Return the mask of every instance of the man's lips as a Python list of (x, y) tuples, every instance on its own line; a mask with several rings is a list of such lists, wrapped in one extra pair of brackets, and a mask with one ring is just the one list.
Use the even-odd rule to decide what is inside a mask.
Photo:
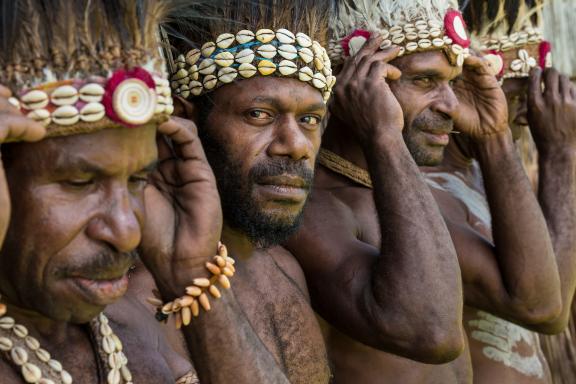
[(103, 279), (88, 278), (79, 276), (67, 278), (71, 283), (79, 294), (89, 303), (99, 306), (106, 306), (116, 301), (125, 294), (128, 287), (128, 277), (127, 272), (115, 278)]
[(450, 140), (449, 135), (452, 131), (453, 130), (445, 131), (447, 130), (442, 130), (434, 131), (430, 130), (432, 131), (422, 131), (425, 135), (429, 143), (433, 145), (444, 146), (448, 145), (449, 141)]
[(309, 183), (300, 177), (291, 175), (281, 175), (279, 176), (267, 176), (260, 178), (257, 182), (258, 187), (261, 189), (274, 200), (289, 200), (298, 202), (306, 198), (307, 192), (309, 189)]

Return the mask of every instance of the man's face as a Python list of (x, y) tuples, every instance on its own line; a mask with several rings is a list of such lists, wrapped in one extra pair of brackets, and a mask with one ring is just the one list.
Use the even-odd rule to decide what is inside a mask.
[(89, 320), (125, 293), (127, 286), (127, 272), (135, 260), (135, 250), (140, 241), (144, 212), (143, 192), (147, 182), (147, 176), (157, 159), (154, 124), (142, 127), (103, 130), (96, 133), (49, 139), (33, 144), (13, 144), (5, 151), (7, 177), (12, 199), (12, 216), (5, 242), (0, 254), (0, 289), (9, 301), (20, 307), (30, 309), (54, 320), (81, 323)]
[(296, 230), (311, 186), (316, 156), (321, 142), (321, 122), (326, 112), (326, 108), (320, 93), (309, 85), (295, 79), (258, 77), (224, 86), (212, 94), (214, 105), (199, 132), (209, 160), (217, 179), (226, 223), (247, 235), (256, 246), (265, 247), (280, 243)]
[(502, 88), (506, 96), (509, 113), (509, 124), (511, 128), (514, 140), (519, 139), (523, 132), (528, 128), (527, 107), (528, 78), (512, 78), (504, 80)]
[(452, 116), (458, 106), (458, 102), (450, 84), (461, 72), (461, 68), (451, 65), (442, 51), (431, 51), (413, 54), (396, 59), (391, 63), (399, 68), (402, 72), (402, 77), (398, 80), (390, 83), (391, 89), (398, 100), (403, 110), (405, 124), (403, 134), (406, 144), (417, 164), (423, 166), (437, 165), (442, 161), (444, 150), (449, 141), (449, 135), (453, 128)]

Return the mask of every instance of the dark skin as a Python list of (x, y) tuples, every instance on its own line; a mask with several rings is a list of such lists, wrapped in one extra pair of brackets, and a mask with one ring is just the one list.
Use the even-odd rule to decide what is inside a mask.
[[(559, 333), (567, 324), (574, 292), (574, 266), (575, 248), (572, 231), (574, 224), (574, 170), (572, 150), (575, 111), (572, 87), (567, 79), (550, 69), (543, 78), (539, 70), (534, 70), (529, 81), (516, 79), (504, 87), (514, 114), (511, 119), (517, 127), (527, 122), (525, 108), (521, 102), (528, 83), (528, 120), (543, 156), (539, 177), (543, 177), (537, 201), (542, 208), (541, 213), (536, 210), (532, 190), (513, 147), (511, 131), (489, 145), (495, 147), (488, 153), (489, 147), (473, 138), (458, 137), (440, 169), (451, 173), (457, 172), (471, 190), (475, 190), (486, 197), (492, 218), (492, 226), (481, 221), (463, 204), (448, 193), (439, 191), (435, 192), (451, 229), (455, 245), (460, 254), (464, 281), (478, 281), (479, 272), (490, 278), (485, 288), (487, 293), (493, 290), (497, 275), (508, 288), (510, 304), (502, 307), (499, 300), (484, 301), (465, 288), (466, 301), (465, 320), (469, 334), (479, 331), (478, 320), (484, 317), (474, 308), (480, 308), (531, 330), (547, 333)], [(549, 381), (543, 369), (535, 370), (541, 373), (539, 377), (511, 367), (487, 356), (485, 350), (495, 347), (488, 340), (470, 337), (470, 345), (476, 382), (544, 383)], [(512, 354), (517, 354), (522, 359), (530, 358), (539, 360), (541, 365), (546, 365), (537, 343), (531, 340), (529, 333), (519, 341), (516, 337), (517, 331), (513, 325), (506, 325), (506, 332), (502, 337), (510, 340)], [(557, 288), (561, 295), (561, 312), (550, 308), (551, 299), (546, 300), (543, 289)], [(470, 162), (471, 157), (478, 160), (484, 183), (484, 188), (477, 186)], [(555, 286), (554, 269), (556, 263), (559, 276), (559, 287)], [(553, 252), (546, 252), (548, 240), (553, 247)], [(546, 90), (541, 92), (542, 81)], [(532, 273), (530, 280), (523, 279)]]
[[(29, 331), (71, 374), (76, 382), (99, 382), (94, 352), (85, 323), (119, 297), (126, 289), (126, 275), (133, 259), (127, 255), (140, 243), (144, 211), (143, 191), (150, 170), (156, 161), (155, 125), (141, 127), (104, 130), (89, 134), (50, 139), (35, 143), (11, 144), (3, 153), (7, 159), (6, 178), (12, 197), (10, 223), (0, 257), (2, 268), (1, 290), (8, 307), (8, 314), (27, 327)], [(135, 381), (146, 383), (173, 382), (176, 377), (168, 362), (178, 357), (173, 354), (144, 307), (137, 303), (124, 302), (120, 316), (111, 315), (112, 327), (123, 342), (124, 350), (129, 359)], [(45, 130), (7, 105), (8, 92), (2, 87), (1, 109), (3, 138), (39, 140)], [(3, 383), (23, 383), (21, 376), (3, 359), (0, 363)], [(2, 209), (2, 222), (8, 222), (9, 209)], [(80, 281), (91, 280), (89, 287)]]
[[(208, 193), (217, 198), (214, 183), (207, 179), (212, 173), (193, 172), (194, 178), (187, 179), (182, 172), (178, 183), (172, 183), (169, 171), (160, 167), (160, 176), (153, 182), (157, 189), (149, 191), (148, 210), (155, 212), (154, 220), (148, 223), (141, 252), (150, 271), (172, 267), (171, 279), (161, 279), (154, 273), (155, 281), (166, 300), (180, 296), (193, 277), (208, 276), (203, 264), (214, 255), (220, 235), (236, 263), (237, 272), (232, 281), (232, 289), (224, 292), (222, 298), (212, 302), (212, 310), (194, 319), (190, 327), (181, 328), (188, 345), (195, 345), (189, 349), (202, 383), (256, 382), (269, 383), (327, 383), (330, 377), (324, 344), (319, 327), (308, 301), (307, 289), (301, 269), (292, 255), (279, 247), (259, 250), (240, 229), (228, 227), (224, 216), (223, 230), (213, 226), (199, 232), (194, 220), (206, 220), (206, 215), (219, 216), (217, 209), (187, 218), (190, 227), (174, 226), (185, 218), (186, 210), (179, 211), (181, 205), (195, 212), (206, 209), (207, 203), (202, 204), (187, 192), (204, 196)], [(214, 137), (225, 146), (226, 153), (240, 164), (240, 173), (237, 177), (244, 179), (254, 164), (276, 158), (303, 160), (309, 168), (313, 168), (321, 137), (320, 123), (326, 111), (321, 94), (310, 86), (296, 80), (272, 78), (255, 78), (224, 86), (213, 93), (214, 106), (208, 118), (207, 124)], [(263, 185), (253, 185), (252, 197), (262, 212), (276, 219), (290, 221), (302, 210), (305, 200), (299, 192), (286, 199)], [(197, 116), (194, 105), (180, 100), (179, 114), (192, 120)], [(193, 141), (194, 151), (180, 153), (183, 160), (193, 162), (202, 147), (198, 139)], [(195, 251), (195, 257), (190, 257), (189, 249), (202, 248), (207, 243), (205, 256)], [(285, 184), (287, 180), (268, 180), (272, 188)], [(217, 367), (212, 365), (208, 361), (218, 361)], [(197, 165), (204, 170), (205, 163)]]
[[(401, 370), (397, 368), (404, 360), (378, 350), (383, 350), (429, 363), (441, 363), (453, 360), (463, 351), (464, 343), (461, 323), (462, 304), (460, 275), (456, 255), (440, 213), (402, 137), (403, 126), (409, 125), (421, 115), (446, 121), (458, 104), (449, 83), (460, 71), (451, 66), (441, 53), (429, 53), (396, 59), (396, 50), (378, 51), (379, 39), (373, 39), (340, 71), (331, 118), (322, 145), (370, 172), (375, 189), (370, 190), (322, 167), (318, 169), (310, 202), (306, 209), (303, 227), (286, 246), (297, 256), (305, 271), (315, 309), (333, 326), (328, 332), (329, 353), (335, 365), (335, 379), (337, 383), (361, 382), (444, 383), (460, 381), (468, 375), (465, 355), (454, 365), (439, 370), (434, 366), (411, 362)], [(412, 129), (413, 143), (422, 147), (421, 157), (428, 159), (441, 158), (443, 146), (437, 137), (446, 134), (452, 128), (446, 125), (440, 131), (430, 127), (433, 132)], [(421, 88), (433, 70), (434, 88), (425, 90)], [(421, 102), (403, 111), (405, 100)], [(397, 96), (400, 90), (409, 90), (403, 99)], [(429, 368), (414, 370), (414, 366)]]

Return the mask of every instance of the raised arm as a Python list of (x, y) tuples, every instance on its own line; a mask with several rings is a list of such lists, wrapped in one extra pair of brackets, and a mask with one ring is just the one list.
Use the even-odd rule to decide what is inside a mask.
[[(567, 76), (561, 75), (554, 69), (547, 69), (543, 77), (541, 70), (537, 69), (531, 73), (529, 95), (529, 116), (530, 128), (537, 146), (539, 158), (539, 183), (538, 198), (547, 223), (555, 253), (559, 272), (563, 307), (562, 314), (555, 320), (544, 325), (542, 332), (555, 333), (562, 331), (567, 325), (570, 317), (570, 311), (576, 287), (576, 91)], [(544, 92), (541, 86), (544, 79)]]
[(456, 85), (460, 102), (459, 114), (455, 120), (455, 127), (466, 135), (474, 156), (480, 164), (492, 222), (493, 246), (472, 232), (463, 221), (449, 221), (451, 232), (460, 259), (463, 276), (465, 301), (468, 305), (488, 311), (537, 331), (541, 330), (542, 325), (557, 317), (561, 309), (559, 276), (554, 253), (544, 217), (515, 149), (508, 123), (505, 97), (495, 78), (490, 74), (483, 60), (477, 57), (471, 57), (466, 60), (463, 78)]
[[(204, 264), (216, 254), (221, 233), (222, 220), (219, 197), (214, 176), (206, 159), (193, 122), (186, 120), (175, 118), (160, 127), (159, 156), (159, 165), (146, 194), (147, 220), (140, 253), (145, 264), (154, 277), (164, 303), (183, 296), (195, 278), (210, 277)], [(271, 354), (260, 340), (234, 297), (234, 282), (232, 278), (232, 289), (223, 291), (221, 299), (212, 302), (212, 309), (208, 312), (202, 311), (198, 317), (193, 318), (190, 325), (181, 328), (186, 340), (189, 351), (201, 382), (209, 384), (220, 383), (289, 383), (288, 379)]]
[(380, 40), (372, 38), (355, 57), (348, 60), (338, 78), (333, 113), (354, 130), (365, 154), (373, 185), (374, 202), (382, 235), (380, 244), (371, 246), (362, 234), (362, 225), (351, 207), (355, 202), (338, 199), (338, 192), (315, 190), (305, 214), (304, 226), (288, 246), (300, 261), (306, 274), (314, 306), (329, 322), (355, 339), (376, 348), (428, 363), (442, 363), (455, 359), (463, 349), (461, 284), (457, 258), (441, 214), (402, 137), (403, 115), (401, 108), (385, 79), (399, 79), (400, 71), (388, 64), (399, 52), (394, 49), (377, 52)]

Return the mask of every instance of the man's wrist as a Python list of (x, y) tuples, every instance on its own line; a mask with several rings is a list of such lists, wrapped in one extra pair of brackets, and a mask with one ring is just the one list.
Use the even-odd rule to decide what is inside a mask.
[(481, 162), (496, 159), (503, 157), (509, 156), (516, 153), (516, 149), (511, 132), (508, 128), (507, 130), (488, 136), (483, 137), (481, 140), (473, 140), (472, 142), (474, 154), (477, 160)]

